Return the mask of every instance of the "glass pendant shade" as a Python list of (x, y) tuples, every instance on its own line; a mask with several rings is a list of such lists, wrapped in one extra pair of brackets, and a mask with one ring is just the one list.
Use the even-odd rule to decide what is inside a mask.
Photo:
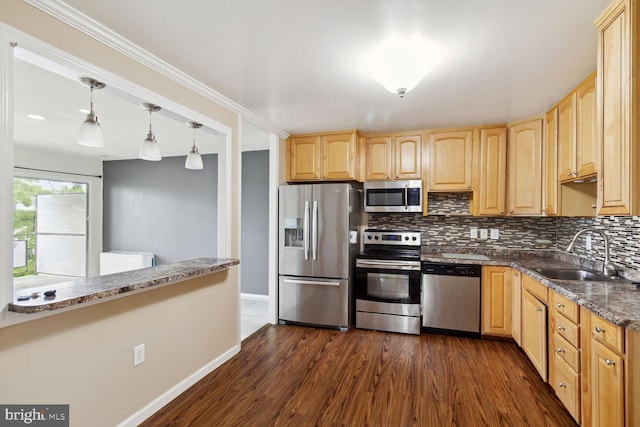
[(106, 146), (104, 133), (98, 121), (98, 119), (93, 109), (93, 90), (95, 89), (99, 90), (105, 87), (105, 84), (89, 77), (83, 77), (79, 79), (83, 85), (90, 88), (90, 109), (85, 121), (82, 124), (77, 133), (76, 142), (80, 145), (100, 148)]
[(92, 112), (87, 115), (86, 119), (82, 124), (78, 131), (76, 141), (80, 145), (99, 148), (105, 147), (105, 139), (103, 130), (98, 121), (97, 116)]
[(197, 148), (194, 143), (191, 149), (187, 156), (185, 163), (185, 168), (195, 170), (203, 170), (203, 161), (201, 156)]
[(161, 111), (161, 107), (150, 103), (144, 103), (140, 106), (149, 112), (149, 131), (139, 150), (139, 158), (144, 160), (153, 161), (160, 161), (162, 157), (159, 145), (152, 130), (151, 116), (153, 112)]
[(139, 158), (144, 160), (153, 161), (160, 161), (162, 158), (160, 148), (151, 130), (147, 135), (140, 148), (139, 153)]

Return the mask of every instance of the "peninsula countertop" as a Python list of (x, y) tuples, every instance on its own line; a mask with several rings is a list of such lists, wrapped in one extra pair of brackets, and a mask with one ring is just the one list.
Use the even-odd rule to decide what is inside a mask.
[[(628, 270), (622, 272), (623, 276), (612, 281), (579, 281), (550, 279), (535, 271), (536, 268), (581, 268), (597, 271), (601, 269), (601, 263), (596, 263), (564, 252), (554, 251), (495, 250), (483, 251), (474, 250), (470, 248), (453, 248), (423, 247), (421, 260), (434, 262), (505, 266), (514, 268), (528, 275), (559, 294), (575, 302), (614, 324), (635, 330), (640, 330), (640, 289), (632, 282), (640, 282), (639, 272)], [(488, 259), (476, 259), (476, 255), (483, 255)], [(446, 258), (442, 256), (442, 252), (448, 254)], [(451, 257), (457, 253), (460, 257)]]
[[(199, 258), (171, 264), (162, 265), (141, 269), (95, 277), (83, 278), (29, 289), (15, 292), (14, 301), (9, 304), (9, 311), (20, 313), (38, 313), (51, 310), (57, 310), (97, 300), (123, 296), (128, 293), (134, 294), (145, 290), (177, 283), (193, 278), (226, 270), (235, 265), (239, 265), (239, 260), (228, 258)], [(38, 296), (24, 301), (18, 301), (18, 296), (38, 294)], [(56, 290), (54, 297), (45, 297), (45, 292)]]

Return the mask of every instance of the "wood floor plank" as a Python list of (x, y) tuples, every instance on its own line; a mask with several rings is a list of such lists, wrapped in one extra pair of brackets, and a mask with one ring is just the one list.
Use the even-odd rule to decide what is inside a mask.
[(384, 426), (394, 427), (415, 426), (530, 426), (534, 427), (577, 426), (548, 386), (543, 382), (522, 351), (514, 343), (426, 334), (417, 336), (353, 329), (346, 333), (330, 330), (288, 325), (265, 326), (243, 342), (240, 353), (200, 381), (144, 422), (142, 426)]

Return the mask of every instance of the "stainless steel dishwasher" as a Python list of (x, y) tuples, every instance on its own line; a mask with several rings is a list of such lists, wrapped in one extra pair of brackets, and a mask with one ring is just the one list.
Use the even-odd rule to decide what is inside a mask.
[(421, 299), (422, 305), (422, 326), (425, 331), (448, 334), (476, 337), (480, 337), (481, 275), (481, 267), (477, 265), (423, 262), (422, 267)]

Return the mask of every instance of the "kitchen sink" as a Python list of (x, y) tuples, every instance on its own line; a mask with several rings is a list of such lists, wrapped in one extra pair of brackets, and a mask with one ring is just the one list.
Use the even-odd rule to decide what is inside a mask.
[(570, 268), (535, 268), (533, 270), (550, 279), (577, 281), (612, 281), (616, 278), (606, 276), (602, 274), (587, 270)]

